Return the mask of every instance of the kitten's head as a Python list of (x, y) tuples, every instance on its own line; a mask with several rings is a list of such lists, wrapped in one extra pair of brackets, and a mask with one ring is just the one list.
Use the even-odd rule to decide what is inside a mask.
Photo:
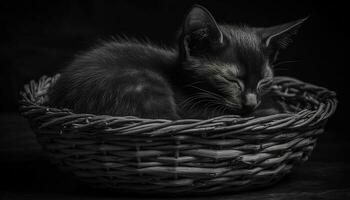
[(298, 26), (307, 19), (303, 19), (280, 25), (267, 28), (256, 28), (245, 26), (239, 26), (221, 25), (217, 24), (215, 20), (208, 10), (196, 4), (187, 15), (183, 24), (182, 30), (179, 43), (180, 51), (180, 56), (184, 68), (190, 75), (193, 81), (189, 86), (200, 98), (204, 98), (209, 102), (214, 102), (232, 110), (236, 113), (242, 114), (250, 112), (259, 105), (261, 96), (268, 91), (272, 82), (273, 75), (272, 64), (275, 60), (280, 49), (286, 48), (291, 41), (291, 36), (297, 33)]

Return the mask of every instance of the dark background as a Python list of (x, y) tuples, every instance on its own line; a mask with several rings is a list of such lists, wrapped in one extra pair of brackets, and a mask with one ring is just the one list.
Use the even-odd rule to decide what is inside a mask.
[[(345, 130), (346, 126), (348, 107), (346, 102), (350, 100), (347, 96), (346, 89), (348, 85), (346, 81), (347, 77), (345, 59), (347, 46), (345, 33), (346, 25), (346, 6), (334, 2), (330, 4), (308, 1), (223, 1), (137, 1), (133, 0), (113, 1), (8, 1), (1, 4), (1, 31), (3, 35), (0, 42), (1, 68), (0, 82), (1, 94), (0, 112), (17, 112), (18, 92), (26, 82), (32, 79), (36, 79), (45, 74), (52, 75), (67, 64), (75, 54), (95, 44), (100, 39), (107, 39), (114, 35), (122, 34), (138, 38), (147, 38), (158, 43), (173, 44), (175, 33), (180, 25), (187, 10), (195, 3), (203, 5), (211, 11), (218, 22), (233, 23), (246, 23), (253, 26), (268, 26), (286, 22), (310, 15), (310, 19), (303, 25), (293, 44), (281, 54), (280, 61), (298, 61), (293, 63), (287, 63), (279, 67), (277, 74), (293, 76), (308, 82), (327, 87), (337, 92), (340, 102), (336, 115), (331, 119), (328, 127), (332, 129)], [(342, 131), (338, 133), (346, 133)]]
[[(281, 54), (280, 61), (296, 61), (278, 67), (277, 74), (296, 77), (302, 80), (326, 87), (337, 92), (339, 103), (337, 111), (328, 123), (326, 133), (322, 135), (313, 154), (308, 162), (294, 170), (291, 175), (277, 185), (266, 190), (246, 193), (237, 196), (217, 197), (221, 199), (303, 199), (350, 199), (350, 178), (344, 174), (350, 174), (350, 160), (348, 155), (350, 138), (347, 132), (348, 115), (350, 98), (347, 94), (348, 80), (346, 57), (348, 53), (347, 38), (345, 31), (348, 27), (348, 6), (334, 1), (323, 3), (319, 1), (248, 1), (244, 0), (214, 1), (137, 1), (133, 0), (113, 1), (61, 1), (8, 1), (0, 3), (0, 71), (0, 199), (72, 199), (84, 197), (90, 199), (101, 199), (101, 193), (93, 194), (85, 187), (71, 180), (72, 176), (67, 176), (57, 170), (44, 155), (25, 119), (20, 116), (17, 110), (18, 94), (24, 84), (43, 75), (53, 75), (72, 60), (75, 54), (92, 46), (100, 39), (107, 39), (114, 35), (123, 34), (131, 37), (142, 38), (146, 37), (158, 44), (173, 44), (176, 32), (180, 26), (185, 14), (194, 3), (201, 4), (210, 10), (219, 23), (246, 23), (253, 26), (269, 26), (283, 23), (310, 15), (309, 19), (302, 27), (293, 44)], [(110, 199), (116, 199), (113, 194)]]

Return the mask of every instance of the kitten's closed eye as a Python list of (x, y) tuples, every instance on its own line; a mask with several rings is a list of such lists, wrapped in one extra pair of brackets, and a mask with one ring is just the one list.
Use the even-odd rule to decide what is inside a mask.
[(243, 91), (244, 87), (243, 83), (239, 80), (235, 78), (231, 77), (223, 77), (225, 80), (233, 84), (235, 84), (240, 91)]
[(262, 79), (257, 85), (257, 93), (262, 94), (266, 93), (270, 88), (272, 86), (273, 80), (270, 78), (265, 78), (267, 79)]

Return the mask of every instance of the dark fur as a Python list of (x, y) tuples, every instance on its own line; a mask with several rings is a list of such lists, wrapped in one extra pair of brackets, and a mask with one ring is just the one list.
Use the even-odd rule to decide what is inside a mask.
[(129, 115), (147, 118), (164, 118), (168, 119), (191, 118), (206, 118), (226, 114), (241, 114), (248, 113), (258, 106), (261, 96), (268, 91), (271, 80), (273, 76), (271, 64), (274, 60), (279, 49), (283, 47), (302, 21), (297, 21), (287, 26), (283, 25), (266, 29), (241, 26), (218, 25), (206, 9), (199, 6), (194, 6), (187, 16), (181, 31), (178, 48), (163, 48), (147, 43), (130, 40), (117, 40), (106, 42), (98, 47), (79, 56), (64, 70), (56, 84), (49, 90), (49, 104), (58, 107), (67, 107), (76, 112), (125, 116)]

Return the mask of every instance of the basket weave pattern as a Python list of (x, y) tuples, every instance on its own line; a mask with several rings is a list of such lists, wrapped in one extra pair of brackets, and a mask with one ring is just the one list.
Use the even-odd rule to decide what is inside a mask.
[(53, 77), (42, 77), (38, 82), (32, 81), (24, 87), (20, 104), (21, 113), (28, 118), (39, 142), (44, 148), (55, 163), (72, 172), (82, 180), (95, 187), (143, 192), (188, 193), (206, 193), (222, 191), (234, 191), (268, 185), (274, 183), (288, 173), (294, 166), (307, 160), (315, 146), (318, 135), (323, 132), (323, 128), (328, 118), (334, 113), (337, 103), (335, 93), (324, 88), (305, 83), (295, 79), (284, 77), (276, 77), (273, 89), (276, 98), (286, 106), (287, 113), (255, 118), (242, 118), (234, 115), (218, 117), (206, 120), (185, 119), (174, 121), (159, 119), (145, 119), (129, 116), (119, 117), (88, 114), (77, 114), (68, 109), (50, 108), (44, 105), (47, 100), (47, 90), (60, 76)]

